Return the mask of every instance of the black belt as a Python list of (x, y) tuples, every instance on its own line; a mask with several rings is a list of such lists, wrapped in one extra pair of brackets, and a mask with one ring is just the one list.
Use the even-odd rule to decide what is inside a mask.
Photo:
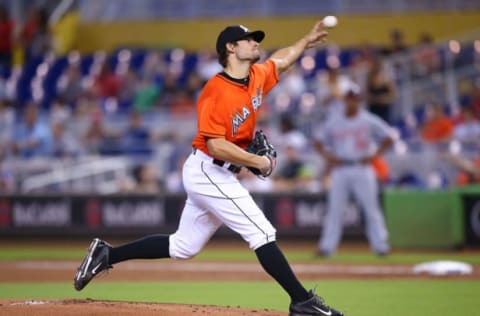
[[(237, 166), (237, 165), (230, 164), (227, 169), (228, 170), (233, 173), (238, 174), (241, 170), (241, 166)], [(215, 164), (221, 167), (223, 167), (224, 166), (226, 162), (221, 160), (215, 159), (213, 159), (213, 164)]]
[[(231, 164), (226, 169), (235, 174), (238, 174), (241, 170), (242, 167), (237, 165)], [(212, 159), (212, 163), (221, 167), (225, 167), (224, 166), (226, 162), (222, 160), (217, 159), (213, 158), (215, 159)], [(197, 149), (197, 148), (193, 148), (193, 153), (195, 156)]]
[(359, 160), (355, 160), (341, 159), (338, 163), (339, 166), (350, 166), (361, 165), (365, 165), (368, 164), (364, 161), (360, 159)]

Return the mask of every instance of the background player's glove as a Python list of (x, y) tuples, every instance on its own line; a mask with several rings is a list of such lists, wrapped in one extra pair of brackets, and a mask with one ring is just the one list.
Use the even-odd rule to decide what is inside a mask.
[(254, 137), (251, 142), (246, 149), (247, 152), (262, 156), (266, 156), (270, 161), (270, 168), (267, 172), (263, 173), (260, 169), (253, 167), (247, 167), (250, 171), (256, 175), (264, 177), (270, 176), (275, 166), (276, 162), (277, 153), (273, 146), (268, 141), (265, 135), (261, 129), (260, 131), (256, 131)]

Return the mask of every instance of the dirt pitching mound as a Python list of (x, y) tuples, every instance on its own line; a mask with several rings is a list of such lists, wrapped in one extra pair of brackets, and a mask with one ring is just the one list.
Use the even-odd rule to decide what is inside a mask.
[(205, 315), (220, 316), (244, 316), (248, 315), (263, 316), (284, 316), (288, 313), (263, 309), (248, 309), (236, 307), (228, 307), (197, 305), (165, 304), (110, 301), (102, 301), (87, 299), (73, 299), (71, 300), (0, 300), (0, 315), (17, 316), (28, 316), (32, 315), (39, 316), (96, 316), (100, 315), (105, 316), (188, 316), (192, 315), (197, 316)]

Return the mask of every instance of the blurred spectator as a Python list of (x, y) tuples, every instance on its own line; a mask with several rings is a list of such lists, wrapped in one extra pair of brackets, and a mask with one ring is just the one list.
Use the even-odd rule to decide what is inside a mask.
[(150, 140), (151, 136), (150, 131), (148, 127), (144, 125), (142, 115), (136, 111), (132, 111), (129, 115), (129, 122), (127, 127), (122, 136), (122, 145), (124, 149), (124, 153), (128, 155), (138, 155), (136, 154), (150, 155), (152, 151), (150, 144)]
[(192, 95), (190, 95), (187, 91), (183, 90), (179, 90), (174, 96), (170, 105), (170, 113), (176, 116), (190, 117), (194, 114), (195, 110), (195, 101)]
[(160, 83), (162, 81), (164, 76), (167, 71), (167, 64), (165, 60), (165, 53), (161, 50), (152, 50), (147, 53), (142, 66), (140, 70), (140, 78), (152, 78)]
[(177, 93), (179, 89), (179, 81), (178, 74), (174, 72), (170, 71), (169, 71), (165, 74), (163, 87), (159, 102), (159, 105), (161, 108), (168, 109), (174, 101)]
[(413, 71), (415, 76), (420, 77), (428, 75), (438, 71), (440, 68), (440, 57), (439, 52), (434, 44), (432, 36), (428, 33), (425, 32), (420, 35), (419, 43), (414, 47), (412, 51), (413, 67)]
[(14, 99), (10, 96), (12, 95), (8, 95), (7, 88), (7, 79), (5, 78), (0, 74), (0, 100), (10, 100)]
[(94, 92), (90, 90), (85, 90), (82, 94), (78, 100), (77, 99), (76, 105), (73, 110), (71, 118), (69, 122), (69, 128), (75, 136), (83, 141), (83, 139), (91, 125), (91, 121), (96, 119), (96, 117), (100, 115), (100, 111), (101, 107), (99, 99), (95, 97)]
[(418, 133), (419, 127), (421, 123), (414, 112), (413, 111), (405, 113), (402, 117), (401, 120), (396, 122), (396, 128), (399, 133), (399, 135), (402, 139), (406, 139), (409, 140), (418, 137)]
[(57, 122), (68, 123), (71, 117), (71, 109), (69, 106), (62, 97), (56, 97), (53, 101), (50, 108), (50, 120), (54, 122)]
[(280, 120), (280, 124), (279, 128), (281, 133), (277, 136), (278, 140), (278, 143), (273, 143), (278, 150), (281, 151), (289, 144), (293, 145), (300, 151), (306, 150), (305, 149), (308, 144), (308, 141), (304, 134), (299, 130), (296, 127), (292, 117), (288, 115), (283, 115)]
[(342, 75), (339, 68), (328, 68), (326, 72), (320, 73), (317, 79), (317, 95), (320, 105), (320, 111), (324, 113), (324, 116), (329, 117), (343, 112), (343, 102), (342, 97), (350, 82), (350, 80), (347, 75)]
[(83, 136), (82, 141), (83, 145), (89, 154), (100, 154), (100, 147), (102, 143), (105, 134), (103, 124), (101, 119), (95, 116), (90, 123), (86, 132)]
[(53, 41), (50, 28), (48, 23), (49, 15), (46, 9), (42, 8), (31, 7), (26, 21), (21, 31), (20, 37), (20, 41), (23, 47), (24, 47), (26, 60), (36, 57), (40, 57), (51, 50), (53, 46)]
[(67, 123), (60, 121), (54, 121), (51, 126), (52, 142), (51, 151), (50, 153), (52, 157), (59, 158), (65, 158), (72, 157), (76, 156), (81, 153), (81, 147), (80, 147), (77, 139), (66, 129), (65, 124)]
[(290, 140), (286, 145), (282, 153), (284, 157), (275, 172), (274, 177), (274, 187), (275, 191), (285, 192), (300, 191), (310, 191), (314, 189), (313, 185), (314, 175), (312, 170), (302, 158), (300, 154), (298, 144)]
[(212, 77), (223, 70), (222, 67), (217, 60), (217, 55), (214, 51), (204, 50), (198, 53), (198, 60), (196, 70), (203, 82), (205, 82)]
[(5, 193), (14, 192), (15, 188), (15, 180), (13, 170), (6, 164), (2, 154), (0, 152), (0, 193)]
[(447, 154), (443, 156), (451, 163), (459, 169), (459, 173), (457, 174), (456, 183), (454, 184), (462, 186), (473, 184), (480, 184), (480, 157), (473, 159), (469, 159), (451, 154)]
[(9, 14), (6, 8), (2, 5), (0, 5), (0, 75), (5, 75), (5, 69), (10, 68), (12, 60), (13, 36), (14, 26), (14, 22), (10, 19)]
[(472, 98), (471, 105), (474, 116), (478, 119), (480, 119), (480, 80), (476, 80), (479, 81), (479, 82), (473, 85), (473, 89), (471, 94), (472, 96)]
[(137, 193), (154, 194), (161, 192), (161, 187), (157, 177), (157, 170), (153, 164), (147, 163), (134, 167), (133, 172), (133, 176), (135, 183), (134, 182), (133, 192)]
[(386, 47), (384, 47), (382, 51), (383, 55), (387, 56), (405, 51), (407, 49), (407, 45), (405, 43), (404, 33), (399, 29), (392, 29), (390, 33), (390, 44)]
[(446, 116), (442, 107), (440, 104), (434, 103), (427, 108), (427, 117), (421, 128), (421, 131), (420, 131), (422, 139), (429, 143), (436, 143), (448, 140), (451, 138), (453, 131), (454, 126), (452, 120), (447, 116)]
[(294, 65), (284, 74), (284, 78), (280, 81), (276, 90), (287, 94), (292, 98), (299, 98), (307, 89), (306, 81), (303, 77), (300, 67), (298, 65)]
[(458, 140), (464, 143), (475, 143), (480, 144), (480, 122), (474, 115), (471, 107), (466, 106), (462, 108), (461, 121), (455, 127), (453, 133), (453, 137)]
[(381, 50), (381, 55), (384, 57), (389, 58), (396, 78), (406, 78), (411, 75), (409, 70), (407, 69), (410, 63), (410, 60), (404, 58), (402, 53), (406, 52), (408, 47), (405, 43), (404, 34), (401, 30), (397, 29), (393, 29), (390, 33), (390, 44)]
[(375, 58), (367, 75), (366, 93), (366, 97), (369, 111), (378, 116), (387, 122), (391, 122), (391, 114), (392, 108), (395, 98), (395, 85), (392, 79), (387, 74), (383, 62), (380, 58)]
[(196, 71), (192, 71), (188, 76), (185, 89), (189, 96), (195, 100), (197, 99), (198, 95), (204, 84), (204, 82), (200, 76)]
[(48, 124), (47, 124), (39, 118), (39, 108), (36, 103), (30, 102), (24, 109), (22, 120), (16, 127), (13, 137), (13, 140), (11, 146), (13, 153), (23, 158), (28, 158), (41, 156), (45, 156), (50, 153), (52, 141), (50, 130)]
[(120, 89), (118, 99), (122, 107), (129, 107), (134, 101), (138, 86), (139, 79), (134, 69), (129, 68), (121, 78)]
[(62, 74), (58, 80), (57, 85), (57, 92), (60, 97), (65, 100), (68, 104), (73, 105), (80, 97), (84, 91), (82, 75), (78, 64), (72, 63), (67, 66), (67, 67)]
[(15, 116), (14, 112), (11, 108), (5, 101), (0, 99), (0, 158), (8, 151), (8, 146), (12, 136), (14, 127), (15, 120)]
[(134, 106), (136, 110), (144, 112), (152, 109), (158, 100), (161, 90), (161, 89), (157, 82), (151, 77), (143, 77), (139, 83), (137, 84), (136, 89), (134, 101)]
[(120, 80), (111, 67), (108, 62), (104, 62), (101, 67), (99, 74), (96, 76), (93, 87), (98, 95), (103, 98), (108, 98), (110, 97), (117, 98), (119, 94), (120, 86)]
[(86, 132), (82, 138), (82, 142), (84, 147), (89, 154), (104, 154), (106, 155), (117, 154), (121, 152), (120, 147), (118, 141), (118, 134), (106, 127), (101, 113), (96, 112), (91, 119), (90, 124)]
[(375, 50), (372, 44), (366, 42), (361, 44), (357, 49), (353, 51), (352, 61), (349, 67), (351, 76), (353, 81), (359, 84), (362, 90), (366, 90), (367, 76), (372, 64), (374, 59), (377, 58)]

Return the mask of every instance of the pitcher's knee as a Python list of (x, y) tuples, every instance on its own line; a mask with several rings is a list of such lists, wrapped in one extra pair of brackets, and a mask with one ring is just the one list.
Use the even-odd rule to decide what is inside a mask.
[(182, 238), (175, 234), (170, 235), (170, 242), (169, 247), (170, 257), (174, 259), (183, 259), (183, 260), (192, 258), (200, 252), (203, 247), (203, 245), (195, 243), (188, 239)]
[(244, 237), (245, 239), (249, 244), (250, 249), (255, 250), (266, 244), (276, 240), (276, 230), (272, 227), (272, 228), (267, 230)]

